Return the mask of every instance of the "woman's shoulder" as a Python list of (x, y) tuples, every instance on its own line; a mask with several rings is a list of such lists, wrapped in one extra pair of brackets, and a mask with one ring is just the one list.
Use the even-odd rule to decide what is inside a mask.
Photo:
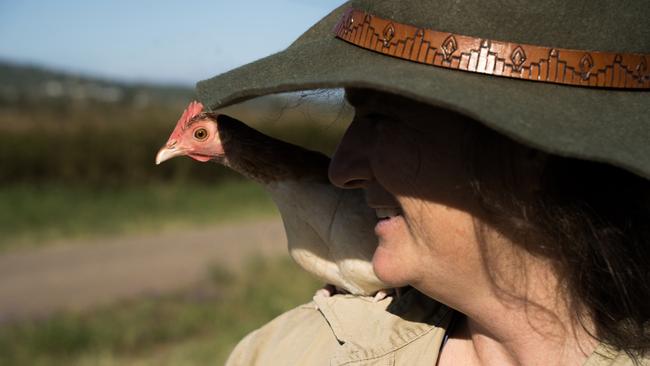
[(226, 364), (227, 366), (277, 364), (297, 364), (300, 356), (296, 353), (305, 352), (325, 352), (335, 346), (327, 333), (329, 329), (323, 320), (314, 301), (301, 305), (280, 315), (268, 323), (250, 333), (238, 343), (230, 355)]
[(295, 308), (280, 315), (270, 322), (246, 336), (236, 347), (227, 362), (227, 366), (278, 364), (294, 365), (303, 364), (316, 365), (321, 364), (326, 365), (353, 362), (364, 364), (364, 360), (387, 358), (395, 360), (404, 360), (408, 363), (398, 362), (394, 364), (433, 364), (434, 359), (413, 361), (413, 355), (432, 354), (431, 347), (442, 341), (444, 334), (444, 327), (452, 312), (447, 308), (413, 290), (398, 298), (388, 298), (381, 301), (375, 301), (371, 298), (345, 295), (337, 295), (329, 297), (316, 296), (313, 301)]

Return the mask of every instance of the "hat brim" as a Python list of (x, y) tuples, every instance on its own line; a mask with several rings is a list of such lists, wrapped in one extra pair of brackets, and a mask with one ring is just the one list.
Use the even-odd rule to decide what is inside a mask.
[(402, 95), (425, 103), (450, 109), (471, 117), (491, 128), (525, 144), (553, 154), (609, 163), (650, 179), (650, 92), (629, 90), (604, 90), (511, 79), (440, 68), (399, 59), (360, 48), (334, 37), (332, 29), (344, 9), (339, 8), (322, 20), (284, 51), (256, 61), (197, 84), (198, 98), (210, 109), (216, 109), (259, 96), (282, 92), (324, 88), (363, 87)]

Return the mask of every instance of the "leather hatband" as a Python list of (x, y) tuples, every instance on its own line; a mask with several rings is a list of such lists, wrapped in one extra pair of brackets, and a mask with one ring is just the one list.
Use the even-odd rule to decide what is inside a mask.
[(356, 9), (348, 9), (336, 25), (334, 31), (338, 38), (363, 48), (403, 59), (440, 67), (512, 78), (589, 87), (625, 89), (650, 89), (650, 69), (648, 65), (650, 55), (646, 54), (592, 51), (547, 47), (492, 40), (421, 28), (396, 22), (378, 17)]

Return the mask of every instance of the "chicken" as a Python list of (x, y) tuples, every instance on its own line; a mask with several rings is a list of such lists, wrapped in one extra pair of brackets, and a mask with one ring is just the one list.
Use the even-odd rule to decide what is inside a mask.
[[(286, 232), (289, 252), (293, 259), (304, 269), (327, 283), (350, 294), (372, 296), (379, 299), (386, 295), (388, 286), (378, 279), (374, 273), (371, 262), (378, 241), (372, 229), (377, 221), (375, 212), (366, 205), (362, 191), (337, 188), (329, 182), (327, 174), (329, 158), (322, 154), (266, 136), (241, 122), (226, 115), (203, 112), (203, 105), (193, 101), (183, 113), (165, 146), (161, 148), (156, 157), (156, 165), (177, 156), (185, 155), (201, 162), (212, 161), (232, 169), (264, 186), (276, 204), (281, 214)], [(332, 286), (326, 286), (321, 292), (326, 294)]]

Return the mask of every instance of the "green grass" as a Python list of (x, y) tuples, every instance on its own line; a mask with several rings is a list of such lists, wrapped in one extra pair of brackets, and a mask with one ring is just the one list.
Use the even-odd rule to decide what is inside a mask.
[(319, 285), (288, 259), (265, 261), (258, 259), (250, 263), (245, 271), (237, 275), (215, 269), (210, 279), (199, 288), (157, 298), (142, 299), (107, 307), (83, 314), (59, 314), (47, 320), (21, 323), (0, 328), (0, 359), (3, 365), (118, 365), (131, 364), (154, 365), (188, 365), (223, 364), (232, 347), (247, 333), (287, 310), (309, 300)]
[(249, 181), (226, 181), (215, 185), (208, 185), (193, 183), (154, 184), (142, 186), (128, 186), (112, 188), (89, 188), (81, 186), (68, 186), (60, 184), (0, 186), (0, 235), (0, 250), (18, 246), (37, 245), (48, 242), (54, 239), (88, 237), (151, 230), (159, 230), (163, 227), (204, 225), (227, 220), (236, 220), (247, 217), (268, 216), (276, 213), (275, 206), (261, 186)]

